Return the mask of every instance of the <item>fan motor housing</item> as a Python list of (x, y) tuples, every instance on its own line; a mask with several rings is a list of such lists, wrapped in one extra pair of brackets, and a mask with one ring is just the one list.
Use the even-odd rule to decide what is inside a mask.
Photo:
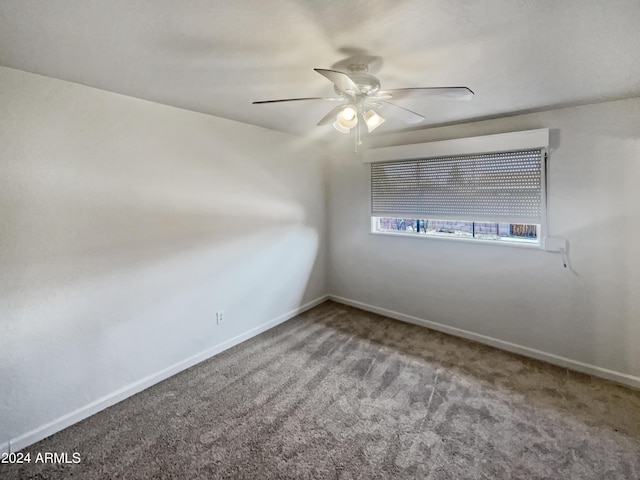
[[(364, 73), (349, 73), (348, 75), (358, 87), (363, 95), (368, 96), (373, 94), (377, 92), (380, 87), (380, 83), (379, 79), (372, 75)], [(341, 95), (346, 94), (335, 86), (334, 85), (334, 90)]]
[(349, 75), (352, 80), (357, 84), (363, 94), (368, 95), (373, 94), (379, 90), (380, 86), (380, 82), (375, 76), (364, 73), (354, 73)]

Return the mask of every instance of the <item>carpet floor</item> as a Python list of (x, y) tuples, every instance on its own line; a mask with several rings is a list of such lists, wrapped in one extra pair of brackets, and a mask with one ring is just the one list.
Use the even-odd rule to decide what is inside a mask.
[(43, 452), (79, 452), (82, 462), (75, 464), (0, 465), (0, 478), (150, 479), (154, 478), (322, 479), (640, 479), (640, 392), (629, 388), (329, 301), (291, 320), (117, 404), (22, 451), (33, 456)]

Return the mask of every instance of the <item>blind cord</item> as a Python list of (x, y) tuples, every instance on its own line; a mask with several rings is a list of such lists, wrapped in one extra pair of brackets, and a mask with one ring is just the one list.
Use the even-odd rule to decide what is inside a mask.
[(567, 268), (568, 260), (566, 251), (564, 248), (560, 248), (559, 252), (560, 252), (562, 259), (564, 267), (565, 268)]

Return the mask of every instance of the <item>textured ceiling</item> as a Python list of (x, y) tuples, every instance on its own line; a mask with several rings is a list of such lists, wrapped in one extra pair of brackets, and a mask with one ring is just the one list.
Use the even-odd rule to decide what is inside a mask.
[[(323, 138), (338, 135), (330, 126), (316, 127), (317, 121), (335, 105), (328, 102), (300, 102), (270, 105), (251, 105), (254, 100), (333, 95), (332, 85), (312, 68), (341, 68), (355, 57), (367, 60), (385, 88), (464, 85), (477, 93), (471, 102), (440, 99), (402, 100), (397, 103), (427, 116), (424, 126), (640, 95), (640, 0), (459, 0), (437, 1), (415, 0), (322, 1), (316, 0), (184, 0), (0, 0), (0, 65), (58, 78), (136, 97), (295, 134)], [(392, 117), (377, 132), (403, 130), (408, 126)]]

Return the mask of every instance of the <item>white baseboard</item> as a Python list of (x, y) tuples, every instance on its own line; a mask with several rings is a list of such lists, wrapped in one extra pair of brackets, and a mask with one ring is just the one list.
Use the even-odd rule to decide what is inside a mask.
[(0, 443), (0, 455), (5, 454), (10, 452), (9, 446), (9, 442), (7, 441), (8, 442)]
[(164, 369), (141, 379), (116, 391), (102, 397), (72, 412), (10, 440), (0, 445), (0, 451), (14, 452), (18, 451), (82, 420), (180, 372), (268, 330), (316, 306), (328, 299), (329, 295), (324, 295), (259, 326), (223, 342)]
[(504, 350), (540, 360), (566, 368), (598, 377), (636, 388), (640, 388), (640, 377), (627, 374), (592, 365), (510, 342), (479, 334), (469, 331), (408, 315), (330, 294), (328, 299), (340, 303), (405, 322), (423, 326), (437, 331), (468, 339)]

